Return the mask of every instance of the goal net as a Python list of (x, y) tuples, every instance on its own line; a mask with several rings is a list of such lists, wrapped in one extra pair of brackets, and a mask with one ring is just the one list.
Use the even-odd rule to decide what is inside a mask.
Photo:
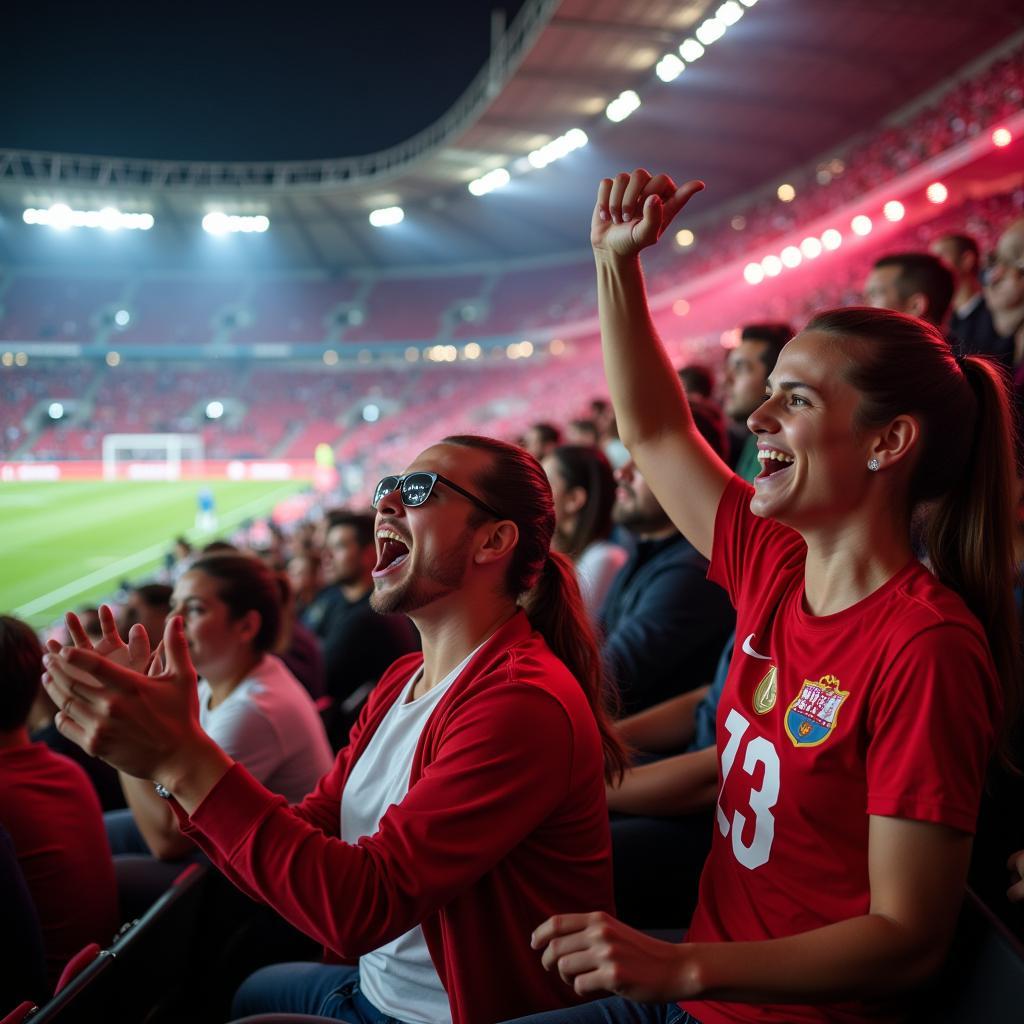
[(195, 434), (109, 434), (104, 437), (102, 447), (103, 475), (106, 480), (178, 480), (183, 477), (183, 466), (188, 476), (201, 476), (204, 459), (204, 448), (202, 436)]

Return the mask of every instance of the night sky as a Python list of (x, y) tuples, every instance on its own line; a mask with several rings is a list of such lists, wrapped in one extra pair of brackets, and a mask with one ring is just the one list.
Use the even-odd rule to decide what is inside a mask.
[(296, 160), (370, 153), (405, 139), (440, 116), (468, 85), (489, 54), (492, 8), (505, 9), (510, 21), (525, 0), (452, 0), (318, 4), (293, 2), (263, 5), (212, 2), (208, 4), (26, 2), (4, 8), (4, 54), (0, 66), (0, 147), (136, 157), (209, 160)]

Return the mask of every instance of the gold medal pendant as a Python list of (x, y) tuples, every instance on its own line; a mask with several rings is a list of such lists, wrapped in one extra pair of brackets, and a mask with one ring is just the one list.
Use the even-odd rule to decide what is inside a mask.
[(752, 702), (755, 713), (759, 715), (763, 715), (771, 711), (775, 707), (777, 696), (777, 669), (773, 664), (754, 691)]

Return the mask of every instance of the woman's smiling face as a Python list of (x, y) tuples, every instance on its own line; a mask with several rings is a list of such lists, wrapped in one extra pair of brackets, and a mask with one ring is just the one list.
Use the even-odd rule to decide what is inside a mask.
[(823, 332), (802, 332), (786, 345), (768, 382), (765, 402), (748, 417), (748, 426), (756, 435), (762, 469), (755, 481), (751, 510), (760, 516), (773, 518), (798, 530), (837, 525), (858, 507), (868, 479), (869, 442), (864, 432), (857, 427), (856, 416), (862, 396), (846, 379), (844, 371), (849, 362), (836, 338)]

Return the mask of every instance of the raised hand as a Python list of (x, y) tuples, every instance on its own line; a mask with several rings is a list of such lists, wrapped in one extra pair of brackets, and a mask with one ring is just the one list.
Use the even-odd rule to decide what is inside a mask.
[[(199, 724), (196, 673), (190, 661), (182, 618), (168, 618), (163, 641), (152, 659), (146, 641), (145, 659), (142, 655), (142, 641), (130, 639), (129, 645), (115, 645), (105, 629), (102, 644), (52, 650), (46, 655), (43, 682), (49, 696), (60, 709), (55, 720), (60, 732), (91, 754), (99, 756), (118, 769), (136, 777), (152, 779), (171, 770), (197, 748), (211, 743)], [(148, 666), (150, 675), (114, 658)], [(104, 654), (100, 646), (113, 647)]]
[(660, 941), (635, 930), (604, 913), (560, 915), (550, 918), (533, 933), (531, 943), (534, 949), (543, 949), (542, 963), (547, 970), (557, 969), (562, 979), (580, 995), (611, 993), (642, 1002), (669, 1002), (698, 995), (687, 946)]
[(680, 186), (664, 173), (653, 177), (640, 167), (631, 174), (625, 173), (601, 180), (591, 226), (591, 242), (596, 252), (604, 252), (619, 256), (631, 256), (656, 243), (671, 222), (692, 196), (705, 187), (699, 180), (691, 180)]

